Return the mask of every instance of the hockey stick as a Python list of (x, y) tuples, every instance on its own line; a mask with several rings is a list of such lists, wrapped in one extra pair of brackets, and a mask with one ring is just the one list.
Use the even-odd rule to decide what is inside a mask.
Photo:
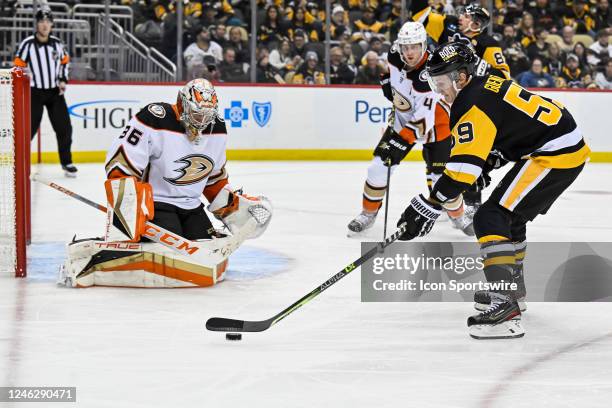
[(383, 252), (383, 249), (395, 241), (406, 231), (407, 226), (404, 222), (395, 233), (388, 237), (385, 241), (381, 242), (358, 259), (344, 268), (336, 274), (294, 303), (276, 315), (266, 320), (258, 321), (248, 321), (233, 319), (214, 317), (207, 320), (206, 324), (206, 328), (211, 331), (236, 332), (260, 332), (266, 330), (286, 317), (317, 296), (344, 277), (367, 261), (379, 252)]
[[(147, 220), (145, 232), (142, 235), (151, 240), (174, 250), (182, 255), (191, 256), (197, 253), (201, 248), (198, 243), (191, 241), (152, 223)], [(45, 180), (32, 173), (31, 180), (32, 180), (48, 186), (67, 195), (103, 212), (107, 213), (107, 208), (104, 206), (88, 199), (51, 181)]]
[(387, 158), (387, 161), (386, 165), (388, 166), (387, 175), (387, 182), (386, 191), (385, 202), (385, 206), (384, 225), (383, 240), (385, 240), (387, 235), (387, 230), (388, 208), (389, 202), (390, 186), (391, 164), (391, 160)]

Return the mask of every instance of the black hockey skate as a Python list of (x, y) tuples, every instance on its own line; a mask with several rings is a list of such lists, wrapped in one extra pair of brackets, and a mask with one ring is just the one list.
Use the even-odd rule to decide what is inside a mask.
[(523, 337), (525, 332), (521, 324), (521, 313), (517, 301), (506, 295), (494, 292), (488, 292), (491, 302), (486, 310), (479, 314), (475, 315), (469, 317), (467, 322), (470, 336), (476, 339), (502, 339)]
[[(509, 295), (516, 299), (519, 306), (521, 312), (525, 312), (527, 308), (525, 300), (526, 296), (526, 290), (523, 273), (523, 267), (518, 267), (516, 273), (513, 277), (513, 282), (517, 284), (517, 290)], [(474, 308), (479, 311), (483, 311), (487, 309), (491, 303), (490, 292), (482, 290), (475, 292), (474, 297)]]

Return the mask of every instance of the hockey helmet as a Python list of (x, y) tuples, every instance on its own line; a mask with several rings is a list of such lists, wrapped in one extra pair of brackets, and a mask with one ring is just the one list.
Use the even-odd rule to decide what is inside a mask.
[(43, 21), (41, 20), (47, 19), (51, 22), (53, 22), (53, 16), (51, 10), (48, 8), (39, 8), (35, 14), (35, 18), (36, 22)]
[(427, 77), (432, 90), (439, 93), (445, 93), (441, 90), (452, 85), (455, 91), (457, 91), (456, 82), (459, 77), (459, 72), (463, 71), (470, 77), (474, 72), (478, 59), (473, 50), (469, 45), (462, 41), (454, 41), (439, 46), (431, 53), (426, 64)]
[(458, 11), (459, 15), (463, 14), (470, 16), (470, 17), (474, 23), (479, 23), (479, 29), (470, 29), (473, 31), (479, 33), (481, 32), (489, 25), (491, 18), (489, 11), (484, 7), (478, 4), (474, 3), (466, 6)]
[(410, 21), (403, 24), (398, 33), (398, 35), (394, 45), (396, 46), (402, 60), (406, 64), (410, 66), (416, 65), (415, 62), (409, 63), (405, 53), (408, 50), (409, 46), (417, 44), (421, 46), (421, 50), (417, 60), (417, 62), (421, 60), (427, 48), (427, 33), (422, 23)]
[(197, 136), (209, 125), (215, 122), (218, 117), (218, 100), (216, 92), (212, 83), (205, 79), (198, 78), (189, 82), (178, 92), (177, 105), (180, 120), (188, 132), (192, 136)]

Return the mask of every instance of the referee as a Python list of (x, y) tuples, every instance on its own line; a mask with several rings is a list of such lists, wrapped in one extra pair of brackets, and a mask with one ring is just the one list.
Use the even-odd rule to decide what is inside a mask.
[(36, 12), (36, 30), (35, 34), (26, 38), (19, 46), (14, 61), (14, 65), (20, 67), (28, 67), (31, 75), (31, 137), (33, 138), (39, 128), (43, 113), (43, 108), (46, 107), (52, 126), (56, 134), (60, 161), (66, 177), (76, 177), (77, 168), (72, 164), (71, 146), (72, 142), (72, 128), (67, 106), (64, 95), (68, 78), (69, 57), (65, 48), (60, 39), (50, 35), (53, 19), (50, 9), (41, 9)]

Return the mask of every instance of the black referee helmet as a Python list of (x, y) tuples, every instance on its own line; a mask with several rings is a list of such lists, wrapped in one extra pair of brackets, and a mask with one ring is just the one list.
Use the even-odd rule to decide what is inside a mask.
[(47, 8), (42, 8), (37, 11), (35, 15), (35, 18), (37, 22), (43, 20), (43, 19), (47, 19), (52, 22), (53, 22), (53, 16), (51, 10)]

